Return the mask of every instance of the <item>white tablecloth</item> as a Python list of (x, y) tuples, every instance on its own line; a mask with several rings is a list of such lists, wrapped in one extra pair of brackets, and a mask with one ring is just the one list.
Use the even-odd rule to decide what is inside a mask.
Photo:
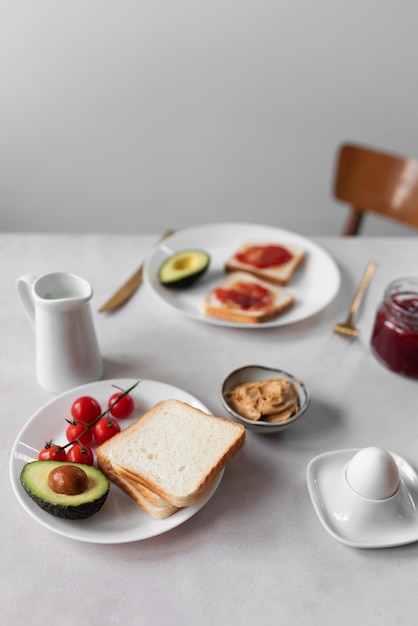
[[(388, 549), (361, 550), (345, 546), (327, 534), (316, 516), (307, 491), (305, 474), (308, 462), (320, 452), (376, 445), (395, 451), (418, 468), (418, 383), (389, 372), (370, 355), (369, 340), (376, 307), (389, 280), (418, 272), (418, 247), (416, 238), (315, 238), (333, 256), (341, 269), (342, 287), (335, 301), (317, 316), (292, 326), (260, 330), (228, 329), (190, 320), (166, 308), (143, 285), (126, 306), (112, 316), (96, 313), (99, 306), (134, 270), (158, 236), (4, 234), (0, 236), (1, 265), (0, 280), (2, 355), (0, 360), (2, 449), (1, 575), (0, 606), (3, 624), (35, 625), (47, 622), (95, 626), (106, 624), (177, 625), (252, 624), (412, 624), (415, 615), (418, 544)], [(96, 545), (63, 538), (40, 525), (27, 514), (13, 494), (9, 479), (10, 452), (17, 434), (32, 414), (53, 396), (37, 385), (34, 367), (34, 335), (16, 296), (15, 279), (23, 273), (39, 274), (62, 269), (82, 275), (92, 283), (94, 320), (108, 378), (145, 378), (169, 383), (196, 395), (214, 414), (225, 416), (217, 394), (221, 380), (232, 369), (250, 363), (276, 366), (297, 375), (308, 384), (312, 398), (307, 417), (277, 436), (265, 437), (247, 432), (247, 445), (228, 466), (214, 498), (194, 517), (170, 532), (144, 541), (117, 545)], [(360, 337), (342, 354), (332, 346), (332, 326), (344, 318), (362, 273), (371, 256), (379, 263), (358, 318)]]

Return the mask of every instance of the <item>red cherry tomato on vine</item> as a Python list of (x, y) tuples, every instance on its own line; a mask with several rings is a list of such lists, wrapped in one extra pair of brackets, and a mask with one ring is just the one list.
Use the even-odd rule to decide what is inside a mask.
[[(128, 394), (124, 395), (120, 400), (117, 399), (121, 396), (122, 396), (122, 392), (117, 392), (111, 396), (108, 402), (108, 407), (110, 410), (111, 415), (119, 419), (123, 419), (129, 417), (132, 413), (135, 406), (133, 398)], [(116, 400), (118, 401), (112, 408), (110, 408)]]
[(84, 424), (89, 424), (93, 422), (102, 412), (101, 408), (98, 402), (93, 398), (89, 396), (83, 396), (76, 399), (73, 403), (71, 407), (71, 414), (74, 420), (80, 422)]
[(55, 461), (64, 462), (67, 460), (67, 455), (66, 450), (56, 445), (51, 442), (47, 442), (42, 450), (38, 453), (38, 460), (51, 460)]
[(84, 445), (88, 445), (91, 443), (93, 434), (91, 428), (87, 430), (85, 425), (81, 423), (77, 422), (75, 423), (70, 423), (66, 430), (66, 436), (68, 441), (71, 442), (77, 440)]
[(67, 457), (67, 461), (72, 462), (79, 463), (92, 466), (94, 462), (94, 456), (92, 450), (87, 446), (77, 443), (76, 443), (68, 450)]
[(102, 417), (93, 427), (93, 431), (94, 437), (98, 445), (103, 443), (112, 437), (116, 434), (121, 430), (119, 425), (115, 419), (110, 417)]

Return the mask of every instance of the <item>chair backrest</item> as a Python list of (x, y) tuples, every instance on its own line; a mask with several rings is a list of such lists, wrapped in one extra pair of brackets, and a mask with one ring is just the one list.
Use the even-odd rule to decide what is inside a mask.
[(362, 220), (365, 212), (373, 212), (385, 217), (393, 219), (412, 227), (418, 228), (418, 161), (403, 158), (371, 149), (356, 145), (346, 144), (341, 147), (337, 158), (334, 185), (334, 196), (339, 200), (350, 205), (350, 213), (342, 235), (359, 235)]

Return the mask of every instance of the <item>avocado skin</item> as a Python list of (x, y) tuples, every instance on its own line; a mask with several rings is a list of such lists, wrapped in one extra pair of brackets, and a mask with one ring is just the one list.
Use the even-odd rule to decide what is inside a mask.
[(53, 503), (50, 503), (37, 496), (24, 486), (25, 490), (35, 503), (42, 509), (48, 513), (60, 518), (72, 520), (77, 520), (86, 519), (98, 512), (103, 505), (107, 497), (107, 493), (99, 499), (76, 506), (65, 506)]
[(183, 250), (172, 255), (162, 263), (158, 271), (158, 276), (160, 283), (166, 287), (175, 289), (188, 287), (194, 283), (205, 273), (209, 266), (210, 262), (210, 258), (208, 254), (201, 250)]
[[(77, 520), (86, 519), (99, 511), (102, 507), (107, 498), (110, 486), (109, 482), (100, 470), (85, 465), (65, 462), (47, 461), (33, 461), (24, 466), (20, 475), (20, 479), (22, 486), (31, 499), (42, 509), (48, 513), (60, 518), (72, 520)], [(36, 492), (37, 487), (34, 481), (34, 473), (35, 475), (35, 482), (38, 468), (41, 470), (38, 477), (41, 481), (55, 468), (64, 465), (75, 465), (82, 468), (86, 472), (89, 477), (93, 476), (96, 484), (94, 489), (90, 488), (85, 492), (76, 496), (65, 496), (66, 502), (65, 504), (58, 502), (64, 498), (60, 494), (56, 494), (50, 489), (51, 494), (47, 496), (43, 496)]]

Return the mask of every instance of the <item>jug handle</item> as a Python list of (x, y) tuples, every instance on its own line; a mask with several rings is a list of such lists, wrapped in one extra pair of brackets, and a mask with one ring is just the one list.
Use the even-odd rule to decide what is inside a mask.
[(19, 296), (25, 312), (33, 328), (35, 328), (35, 309), (32, 294), (32, 286), (36, 279), (36, 277), (30, 274), (25, 274), (18, 278), (16, 284)]

